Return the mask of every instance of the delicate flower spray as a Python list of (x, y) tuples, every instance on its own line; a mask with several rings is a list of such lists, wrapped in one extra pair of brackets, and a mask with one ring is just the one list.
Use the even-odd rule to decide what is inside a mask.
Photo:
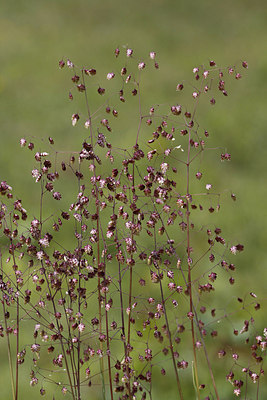
[[(238, 396), (259, 398), (266, 344), (266, 331), (257, 333), (253, 314), (260, 308), (256, 294), (251, 292), (244, 298), (238, 297), (232, 287), (235, 282), (235, 257), (245, 247), (226, 238), (217, 223), (221, 197), (216, 190), (216, 182), (205, 181), (205, 156), (209, 147), (209, 132), (198, 124), (198, 105), (201, 100), (209, 107), (215, 105), (217, 96), (227, 96), (227, 80), (241, 77), (240, 69), (247, 68), (247, 63), (223, 69), (214, 62), (193, 69), (194, 85), (178, 82), (171, 104), (145, 104), (141, 82), (151, 69), (159, 69), (156, 52), (151, 51), (146, 59), (139, 60), (132, 48), (115, 49), (115, 70), (99, 77), (96, 69), (91, 66), (80, 68), (68, 59), (59, 61), (59, 67), (69, 69), (71, 86), (68, 96), (72, 102), (78, 96), (83, 96), (86, 109), (76, 110), (70, 117), (70, 128), (83, 138), (80, 148), (68, 152), (54, 150), (54, 139), (48, 138), (49, 152), (36, 152), (32, 177), (41, 190), (39, 215), (32, 217), (13, 195), (12, 188), (4, 181), (0, 183), (1, 203), (0, 211), (1, 243), (1, 272), (0, 283), (2, 302), (0, 334), (7, 342), (13, 400), (18, 400), (21, 364), (29, 366), (29, 385), (39, 387), (41, 397), (50, 392), (53, 383), (53, 398), (87, 399), (158, 399), (157, 394), (166, 390), (165, 381), (170, 383), (170, 397), (177, 399), (223, 399), (226, 391)], [(221, 394), (221, 372), (217, 369), (222, 359), (228, 384)], [(124, 143), (125, 125), (131, 130), (132, 144), (129, 149)], [(218, 161), (229, 162), (231, 155), (217, 147)], [(70, 192), (71, 185), (59, 186), (70, 174), (73, 178), (76, 192)], [(22, 137), (19, 144), (33, 152), (35, 144)], [(25, 342), (21, 333), (25, 326), (32, 330), (32, 337)], [(129, 110), (136, 112), (137, 125), (133, 127)], [(183, 104), (183, 92), (189, 91), (189, 105)], [(223, 304), (220, 292), (223, 284)], [(53, 211), (47, 206), (53, 202)]]

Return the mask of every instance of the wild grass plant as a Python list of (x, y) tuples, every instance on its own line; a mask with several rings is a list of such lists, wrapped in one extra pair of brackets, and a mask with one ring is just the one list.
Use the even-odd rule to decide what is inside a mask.
[[(38, 144), (31, 138), (22, 137), (19, 143), (34, 155), (33, 179), (40, 194), (38, 213), (33, 215), (5, 181), (1, 181), (1, 287), (2, 305), (0, 329), (2, 340), (6, 340), (13, 400), (19, 400), (21, 368), (29, 368), (29, 385), (38, 387), (41, 396), (76, 399), (157, 399), (162, 387), (171, 385), (172, 399), (224, 399), (236, 396), (245, 399), (260, 399), (267, 330), (258, 331), (255, 316), (260, 307), (257, 295), (248, 288), (246, 297), (240, 297), (235, 288), (236, 256), (245, 249), (242, 243), (226, 238), (218, 221), (222, 202), (227, 197), (235, 203), (237, 195), (230, 191), (218, 192), (216, 181), (207, 180), (206, 160), (210, 152), (216, 154), (218, 162), (229, 163), (232, 157), (220, 139), (217, 147), (209, 147), (210, 131), (199, 124), (199, 110), (211, 113), (218, 96), (228, 97), (228, 81), (241, 79), (248, 66), (245, 60), (238, 65), (222, 68), (214, 62), (193, 68), (193, 82), (175, 82), (176, 93), (171, 102), (163, 105), (157, 98), (153, 104), (143, 104), (143, 78), (159, 68), (156, 52), (150, 52), (148, 58), (140, 61), (130, 47), (115, 50), (114, 69), (99, 77), (95, 66), (80, 67), (68, 59), (61, 59), (58, 66), (69, 71), (71, 86), (68, 96), (74, 107), (70, 121), (76, 134), (82, 138), (80, 148), (66, 151), (63, 144), (57, 149), (52, 136)], [(125, 129), (132, 135), (132, 148), (124, 145)], [(23, 339), (23, 328), (32, 329), (31, 341)], [(224, 366), (224, 386), (218, 372), (219, 362)]]

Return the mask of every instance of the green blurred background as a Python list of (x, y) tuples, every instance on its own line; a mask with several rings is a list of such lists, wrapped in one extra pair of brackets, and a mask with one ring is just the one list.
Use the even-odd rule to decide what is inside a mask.
[[(58, 60), (65, 56), (77, 64), (95, 66), (100, 73), (110, 72), (109, 67), (114, 65), (113, 52), (117, 46), (130, 45), (141, 58), (151, 51), (156, 51), (161, 69), (146, 84), (149, 101), (156, 96), (163, 103), (176, 98), (175, 85), (183, 79), (192, 80), (192, 70), (196, 65), (207, 64), (212, 58), (221, 66), (239, 64), (243, 60), (248, 61), (249, 69), (240, 71), (244, 78), (232, 85), (227, 99), (220, 97), (215, 108), (204, 107), (200, 122), (213, 134), (215, 144), (226, 147), (233, 157), (229, 165), (217, 163), (217, 170), (211, 157), (210, 177), (217, 176), (218, 187), (229, 189), (237, 195), (238, 203), (227, 202), (223, 209), (224, 232), (234, 240), (245, 244), (245, 252), (240, 255), (237, 262), (242, 278), (239, 288), (241, 297), (251, 291), (258, 294), (263, 306), (266, 301), (267, 264), (266, 260), (267, 212), (265, 201), (267, 195), (266, 174), (267, 141), (266, 137), (267, 117), (266, 107), (267, 77), (267, 6), (265, 0), (204, 0), (200, 1), (186, 0), (84, 1), (50, 0), (2, 1), (0, 17), (0, 49), (1, 53), (0, 84), (1, 105), (0, 110), (1, 129), (0, 180), (7, 180), (14, 188), (18, 198), (23, 198), (27, 209), (37, 206), (38, 196), (32, 193), (34, 186), (30, 173), (33, 163), (29, 154), (19, 149), (19, 139), (24, 136), (31, 136), (41, 139), (53, 136), (57, 149), (70, 150), (81, 141), (78, 131), (73, 129), (70, 123), (70, 115), (76, 111), (67, 98), (71, 85), (69, 75), (58, 70)], [(1, 399), (11, 399), (7, 361), (4, 344), (0, 342), (0, 365)], [(21, 389), (27, 398), (35, 398), (37, 392), (29, 390), (28, 373)], [(266, 322), (265, 312), (261, 311), (262, 327)], [(125, 138), (131, 144), (131, 134)], [(262, 386), (263, 391), (267, 397), (267, 389)]]

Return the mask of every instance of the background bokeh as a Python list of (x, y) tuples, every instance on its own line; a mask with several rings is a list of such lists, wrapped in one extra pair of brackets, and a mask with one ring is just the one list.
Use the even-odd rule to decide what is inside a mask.
[[(228, 98), (219, 98), (214, 109), (204, 108), (200, 122), (212, 132), (214, 143), (227, 149), (232, 155), (232, 163), (225, 165), (210, 163), (210, 177), (217, 176), (219, 188), (228, 189), (237, 195), (238, 202), (226, 204), (223, 208), (224, 233), (245, 245), (245, 252), (237, 258), (240, 277), (239, 289), (243, 296), (251, 291), (257, 293), (263, 306), (266, 301), (267, 264), (266, 260), (267, 212), (265, 201), (267, 193), (266, 174), (267, 141), (266, 136), (267, 121), (266, 104), (267, 82), (267, 6), (265, 0), (203, 0), (198, 2), (193, 0), (137, 0), (133, 1), (49, 0), (28, 1), (11, 0), (1, 2), (0, 35), (1, 66), (0, 71), (0, 125), (0, 177), (13, 186), (18, 198), (23, 198), (27, 209), (38, 209), (38, 196), (33, 193), (34, 184), (30, 174), (33, 161), (25, 151), (20, 150), (19, 139), (24, 136), (37, 138), (37, 142), (52, 135), (58, 149), (71, 150), (80, 143), (83, 132), (74, 130), (69, 120), (74, 110), (68, 99), (68, 92), (71, 85), (68, 75), (58, 70), (58, 60), (67, 56), (78, 65), (94, 65), (100, 72), (107, 73), (114, 62), (113, 51), (118, 46), (129, 45), (141, 59), (153, 50), (157, 52), (160, 70), (145, 83), (149, 101), (155, 96), (163, 103), (176, 98), (175, 88), (178, 81), (192, 79), (192, 69), (197, 65), (207, 64), (213, 58), (218, 65), (227, 66), (247, 61), (249, 68), (240, 72), (245, 76), (232, 86)], [(0, 341), (0, 365), (1, 399), (11, 399), (8, 367), (4, 344)], [(37, 396), (29, 390), (28, 376), (25, 371), (25, 380), (22, 384), (22, 391), (29, 399)], [(266, 313), (260, 310), (261, 325), (266, 324)], [(131, 135), (125, 131), (126, 146), (131, 144)], [(262, 393), (267, 394), (266, 383)]]

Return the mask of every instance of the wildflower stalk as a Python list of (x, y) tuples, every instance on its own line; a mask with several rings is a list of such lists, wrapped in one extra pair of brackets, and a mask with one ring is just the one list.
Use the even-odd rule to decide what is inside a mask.
[[(13, 271), (6, 273), (0, 265), (3, 317), (4, 323), (0, 327), (0, 337), (6, 331), (7, 345), (13, 400), (19, 400), (19, 366), (23, 363), (26, 350), (20, 351), (21, 321), (26, 318), (36, 323), (33, 334), (34, 342), (30, 347), (34, 365), (30, 376), (32, 387), (38, 383), (37, 375), (59, 387), (61, 383), (43, 375), (42, 368), (35, 369), (43, 352), (37, 338), (50, 343), (47, 353), (52, 353), (56, 347), (60, 354), (52, 360), (54, 373), (58, 376), (58, 367), (64, 367), (66, 384), (62, 389), (62, 395), (67, 393), (75, 400), (81, 400), (85, 385), (100, 385), (103, 399), (151, 399), (157, 388), (156, 371), (159, 366), (163, 377), (166, 373), (163, 362), (169, 363), (176, 380), (175, 397), (183, 400), (182, 381), (189, 375), (184, 371), (191, 362), (190, 394), (199, 400), (205, 385), (199, 383), (201, 360), (197, 348), (205, 358), (215, 399), (220, 400), (208, 352), (209, 347), (208, 334), (214, 339), (219, 333), (213, 327), (219, 321), (230, 319), (232, 312), (216, 317), (216, 308), (211, 310), (211, 320), (205, 323), (198, 317), (208, 311), (210, 303), (204, 297), (215, 290), (218, 269), (230, 274), (229, 284), (234, 284), (234, 264), (228, 264), (227, 253), (229, 249), (233, 255), (242, 250), (244, 246), (228, 244), (221, 234), (221, 228), (208, 225), (206, 243), (193, 263), (194, 230), (193, 217), (196, 209), (214, 213), (215, 207), (193, 202), (198, 196), (216, 198), (221, 195), (213, 192), (211, 183), (205, 185), (208, 192), (191, 193), (193, 186), (191, 164), (201, 158), (206, 146), (207, 131), (201, 136), (195, 117), (200, 98), (209, 96), (218, 74), (218, 90), (226, 97), (224, 72), (211, 60), (209, 70), (202, 66), (193, 70), (197, 83), (194, 87), (192, 114), (184, 105), (174, 104), (160, 112), (164, 105), (157, 102), (142, 114), (140, 84), (144, 69), (150, 69), (149, 64), (142, 61), (138, 65), (138, 80), (132, 65), (136, 60), (132, 49), (126, 48), (126, 59), (119, 73), (109, 72), (106, 77), (108, 86), (98, 87), (96, 96), (108, 96), (105, 102), (93, 109), (89, 107), (89, 89), (84, 82), (96, 74), (96, 69), (78, 68), (68, 59), (66, 65), (74, 74), (71, 79), (76, 90), (84, 95), (87, 118), (84, 126), (89, 129), (80, 152), (72, 150), (69, 167), (73, 173), (79, 193), (76, 201), (70, 205), (69, 212), (54, 213), (44, 221), (43, 214), (46, 196), (59, 200), (63, 197), (56, 190), (57, 171), (51, 172), (52, 164), (48, 152), (37, 152), (34, 157), (39, 164), (32, 172), (32, 176), (41, 186), (39, 217), (32, 220), (29, 229), (25, 229), (22, 221), (27, 220), (27, 212), (22, 208), (20, 200), (15, 201), (9, 210), (10, 202), (0, 204), (0, 218), (1, 240), (7, 240), (9, 246), (7, 262), (13, 261)], [(262, 374), (263, 353), (266, 349), (267, 327), (262, 335), (255, 336), (254, 344), (249, 343), (253, 360), (244, 368), (236, 362), (239, 356), (235, 351), (232, 355), (230, 372), (226, 378), (234, 387), (234, 395), (240, 396), (243, 383), (236, 372), (239, 367), (246, 375), (246, 386), (242, 394), (248, 396), (248, 379), (257, 384), (257, 400), (259, 396), (259, 381)], [(115, 148), (109, 139), (115, 131), (122, 135), (118, 122), (125, 109), (128, 121), (132, 121), (130, 113), (133, 109), (138, 115), (133, 150), (127, 150), (122, 144)], [(75, 219), (75, 249), (66, 248), (55, 240), (58, 234), (50, 234), (52, 227), (55, 232), (66, 229), (63, 220)], [(139, 146), (142, 130), (151, 131), (152, 137), (147, 141), (149, 150), (146, 154)], [(179, 137), (187, 143), (187, 153), (177, 157), (177, 149), (184, 150), (172, 143)], [(12, 331), (16, 337), (16, 371), (12, 360), (10, 335)], [(0, 182), (0, 194), (12, 199), (11, 187), (4, 182)], [(109, 96), (110, 83), (116, 74), (120, 88)], [(22, 273), (17, 265), (24, 256), (29, 256), (28, 268)], [(111, 172), (110, 164), (99, 167), (104, 149), (108, 162), (115, 163)], [(254, 322), (250, 313), (251, 320), (245, 321), (241, 333), (247, 332)], [(90, 178), (83, 181), (82, 164), (88, 166)], [(149, 61), (157, 70), (156, 53), (151, 51)], [(71, 125), (76, 126), (83, 114), (74, 113)], [(8, 325), (8, 306), (12, 308), (13, 327)], [(228, 73), (238, 79), (242, 76), (233, 68), (228, 68)], [(242, 312), (248, 312), (242, 299), (238, 298)], [(231, 154), (221, 154), (221, 161), (230, 160)], [(218, 350), (219, 359), (226, 355), (225, 349)], [(94, 97), (93, 84), (90, 88), (90, 104)], [(198, 170), (195, 176), (200, 181), (204, 172)], [(189, 353), (190, 360), (180, 359), (180, 355)], [(56, 151), (54, 163), (58, 164), (58, 155), (64, 151)], [(179, 93), (185, 87), (180, 82), (176, 88)], [(62, 172), (67, 170), (66, 162), (61, 161)], [(27, 140), (22, 137), (20, 144), (25, 148)], [(215, 105), (215, 97), (209, 97), (210, 105)], [(82, 379), (82, 368), (86, 368), (86, 378)], [(258, 373), (253, 370), (255, 364), (261, 367)], [(135, 278), (139, 275), (139, 285), (136, 289)], [(194, 232), (198, 237), (204, 226)], [(59, 64), (62, 69), (66, 63), (62, 59)], [(29, 142), (28, 149), (33, 150), (34, 144)], [(73, 167), (78, 155), (78, 168)], [(118, 57), (120, 50), (116, 49), (114, 56)], [(113, 212), (107, 225), (109, 211)], [(85, 233), (91, 225), (91, 234)], [(206, 268), (206, 261), (213, 265)], [(255, 303), (255, 311), (261, 304)], [(69, 100), (74, 98), (69, 91)], [(43, 386), (39, 393), (44, 394)], [(178, 171), (179, 179), (174, 177)], [(234, 334), (240, 334), (236, 328)], [(50, 145), (54, 143), (49, 137)]]
[[(77, 397), (74, 392), (75, 388), (76, 390), (76, 386), (77, 385), (73, 384), (67, 359), (67, 355), (65, 349), (65, 343), (63, 342), (63, 338), (60, 332), (60, 329), (58, 320), (56, 318), (57, 332), (59, 333), (59, 337), (61, 348), (65, 362), (66, 370), (70, 387), (73, 400), (75, 400), (78, 398)], [(48, 278), (46, 272), (44, 274), (46, 281), (49, 293), (52, 299), (52, 304), (54, 312), (55, 314), (57, 310), (54, 299), (54, 297), (51, 291)], [(73, 374), (73, 378), (75, 378), (74, 372)], [(44, 268), (43, 264), (42, 262), (42, 267)]]
[[(113, 387), (112, 380), (111, 361), (110, 341), (109, 325), (107, 304), (107, 297), (106, 290), (104, 294), (105, 310), (105, 314), (106, 332), (107, 348), (108, 368), (109, 385), (110, 391), (111, 400), (113, 400)], [(105, 240), (102, 229), (101, 228), (102, 239), (105, 249), (104, 254), (106, 254), (106, 249)], [(104, 279), (106, 279), (106, 259), (104, 259)]]
[[(132, 301), (132, 297), (133, 279), (132, 252), (131, 250), (130, 255), (130, 259), (129, 280), (129, 284), (128, 305), (128, 327), (127, 348), (127, 356), (129, 359), (130, 355), (130, 346), (131, 334), (131, 321)], [(131, 373), (128, 360), (126, 360), (127, 366), (127, 377), (128, 381), (127, 382), (129, 397), (130, 400), (132, 400), (131, 381)], [(135, 192), (134, 186), (135, 178), (135, 164), (133, 164), (132, 181), (132, 187), (131, 189), (133, 197)], [(134, 238), (133, 231), (131, 231), (131, 240), (132, 246), (134, 242)], [(132, 219), (131, 221), (133, 225), (134, 223), (134, 214), (132, 210)], [(134, 199), (132, 199), (133, 204), (134, 203)]]
[[(122, 281), (121, 268), (121, 264), (118, 260), (118, 280), (119, 288), (120, 304), (121, 324), (121, 335), (123, 343), (124, 351), (124, 358), (126, 361), (127, 357), (127, 352), (126, 337), (125, 330), (124, 311), (123, 296)], [(119, 251), (120, 247), (120, 245), (118, 239), (118, 233), (116, 228), (116, 235), (115, 240), (117, 251)], [(131, 391), (130, 386), (127, 386), (128, 394), (130, 398), (131, 395)], [(128, 363), (127, 365), (127, 376), (130, 373)]]
[[(112, 380), (111, 365), (110, 346), (109, 326), (108, 319), (108, 312), (106, 309), (105, 313), (106, 327), (107, 344), (107, 348), (108, 366), (109, 384), (110, 390), (110, 394), (111, 400), (113, 400), (113, 389)], [(107, 297), (105, 292), (105, 306), (107, 303)]]
[[(81, 333), (79, 328), (78, 331), (78, 339), (77, 358), (77, 390), (78, 400), (81, 400), (80, 385), (80, 360), (81, 340)], [(79, 317), (81, 314), (81, 260), (79, 255), (78, 264), (78, 272), (79, 270), (78, 277), (78, 309)], [(81, 244), (82, 238), (78, 240), (78, 249), (82, 248), (81, 247)], [(80, 188), (80, 180), (78, 177), (78, 184)], [(82, 234), (82, 228), (81, 230), (81, 236)]]
[[(3, 292), (2, 293), (2, 300), (3, 314), (4, 318), (5, 328), (7, 343), (7, 349), (9, 365), (10, 376), (11, 382), (12, 394), (13, 400), (17, 399), (16, 398), (14, 382), (13, 366), (12, 361), (11, 348), (10, 344), (10, 340), (8, 331), (8, 327), (7, 323), (6, 314), (5, 302)], [(0, 256), (1, 270), (2, 278), (4, 275), (2, 260), (2, 254), (0, 251)]]
[[(97, 257), (98, 279), (98, 303), (99, 325), (99, 335), (102, 335), (102, 321), (101, 298), (101, 288), (100, 265), (101, 261), (100, 254), (100, 236), (99, 231), (100, 227), (99, 222), (99, 199), (98, 188), (96, 182), (95, 160), (93, 158), (93, 166), (94, 172), (93, 170), (95, 185), (94, 183), (95, 197), (96, 212), (97, 226)], [(90, 138), (92, 149), (94, 145), (93, 136), (93, 131), (91, 121), (91, 116), (88, 98), (86, 85), (85, 83), (84, 70), (82, 70), (82, 79), (84, 87), (84, 92), (88, 117), (90, 133)], [(100, 371), (102, 379), (102, 392), (103, 400), (106, 398), (105, 389), (104, 365), (103, 354), (102, 356), (103, 350), (103, 343), (104, 342), (100, 341), (100, 348), (101, 352), (100, 361)]]
[[(19, 335), (20, 333), (19, 329), (20, 321), (20, 308), (19, 291), (18, 280), (17, 282), (16, 272), (15, 268), (17, 268), (16, 263), (14, 252), (14, 249), (12, 249), (12, 254), (14, 270), (14, 274), (15, 274), (14, 278), (16, 282), (16, 294), (15, 292), (16, 300), (16, 364), (15, 393), (15, 400), (18, 400), (19, 386), (19, 358), (18, 360), (19, 352), (19, 348), (20, 344), (19, 339), (20, 339)], [(13, 247), (13, 242), (11, 238), (10, 242), (10, 246)]]
[[(156, 268), (158, 273), (159, 279), (160, 292), (161, 302), (162, 303), (164, 316), (167, 328), (169, 344), (170, 349), (171, 353), (172, 361), (175, 374), (176, 381), (180, 400), (184, 399), (183, 395), (177, 367), (174, 354), (172, 338), (169, 322), (167, 312), (162, 284), (162, 282), (160, 276), (160, 271), (159, 266), (157, 260), (154, 260), (154, 265)], [(156, 248), (157, 250), (156, 234), (155, 227), (154, 229), (154, 247), (156, 252)]]
[(191, 143), (190, 145), (191, 135), (191, 129), (189, 129), (188, 146), (187, 156), (186, 171), (187, 180), (186, 191), (186, 209), (187, 231), (187, 255), (188, 275), (187, 284), (189, 293), (190, 311), (189, 317), (191, 326), (192, 346), (194, 361), (193, 365), (194, 369), (195, 380), (197, 395), (198, 400), (200, 400), (199, 384), (197, 363), (196, 348), (195, 333), (194, 326), (194, 322), (195, 316), (194, 318), (193, 299), (192, 289), (191, 266), (192, 263), (191, 260), (190, 235), (190, 213), (189, 209), (190, 189), (190, 151)]
[[(161, 278), (159, 281), (160, 287), (161, 299), (164, 311), (164, 315), (167, 327), (168, 335), (169, 342), (170, 346), (171, 353), (173, 365), (175, 373), (176, 381), (180, 398), (180, 400), (183, 400), (184, 398), (182, 392), (181, 384), (180, 381), (176, 364), (174, 354), (172, 338), (169, 323), (165, 303), (162, 285)], [(159, 272), (159, 267), (157, 267), (158, 269), (158, 274)]]
[[(67, 359), (67, 355), (65, 349), (65, 344), (63, 343), (63, 339), (60, 330), (58, 319), (56, 319), (57, 331), (59, 335), (60, 345), (61, 343), (61, 349), (64, 357), (67, 374), (71, 390), (71, 395), (72, 393), (73, 400), (76, 400), (76, 396), (74, 393), (75, 383), (74, 385), (74, 389), (71, 377), (71, 376)], [(56, 315), (57, 310), (53, 294), (51, 290), (51, 288), (47, 274), (45, 266), (42, 258), (41, 262), (42, 268), (44, 272), (44, 275), (46, 280), (47, 286), (52, 303), (53, 311), (54, 309), (54, 315)], [(40, 236), (42, 232), (43, 220), (43, 209), (44, 187), (44, 183), (42, 178), (41, 183), (40, 208)], [(72, 371), (73, 377), (73, 379), (75, 379), (74, 375), (74, 371)], [(42, 245), (40, 245), (40, 249), (42, 250)]]

